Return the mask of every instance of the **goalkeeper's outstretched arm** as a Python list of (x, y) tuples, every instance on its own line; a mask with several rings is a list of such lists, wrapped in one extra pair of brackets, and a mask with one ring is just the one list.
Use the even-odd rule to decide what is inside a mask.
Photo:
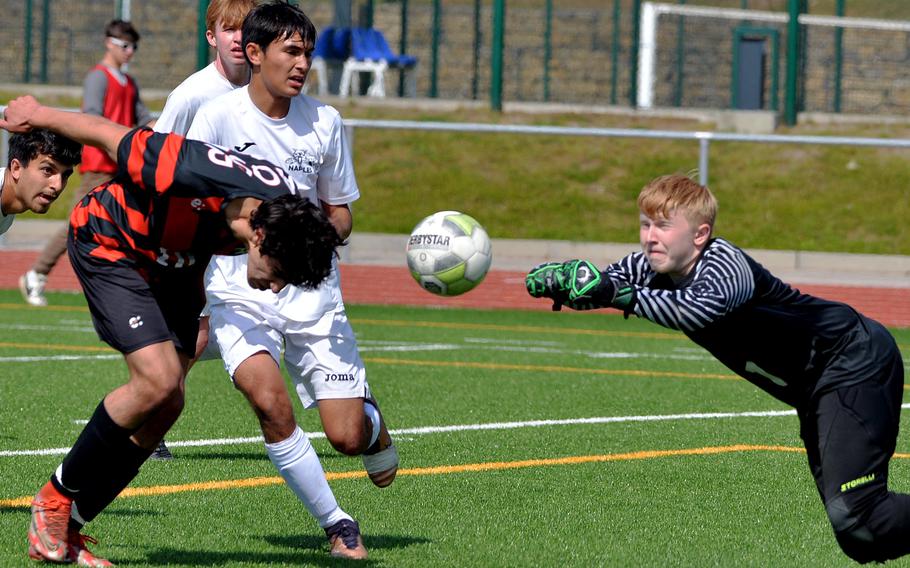
[(607, 307), (611, 307), (623, 310), (627, 315), (635, 305), (636, 294), (634, 286), (614, 282), (605, 274), (600, 272), (593, 263), (583, 260), (571, 260), (561, 263), (544, 263), (533, 268), (526, 277), (526, 288), (532, 297), (544, 297), (553, 300), (553, 309), (559, 311), (563, 305), (576, 310), (587, 310)]

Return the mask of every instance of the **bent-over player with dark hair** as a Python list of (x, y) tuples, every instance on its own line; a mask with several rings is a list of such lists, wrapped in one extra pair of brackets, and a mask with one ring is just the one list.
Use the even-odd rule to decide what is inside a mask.
[(712, 235), (718, 205), (709, 189), (682, 175), (655, 178), (639, 195), (641, 250), (600, 271), (591, 262), (579, 260), (539, 265), (528, 274), (525, 285), (532, 296), (552, 298), (556, 310), (562, 305), (581, 310), (611, 306), (684, 333), (733, 371), (797, 410), (810, 468), (840, 546), (849, 557), (861, 563), (894, 559), (910, 552), (910, 496), (888, 491), (888, 464), (895, 450), (904, 382), (903, 362), (895, 341), (884, 326), (843, 304), (803, 294), (782, 282), (735, 245)]
[(132, 130), (92, 115), (63, 112), (44, 107), (29, 96), (11, 101), (0, 126), (15, 133), (43, 127), (116, 155), (119, 169), (113, 180), (96, 188), (78, 203), (71, 215), (67, 250), (87, 299), (96, 330), (102, 339), (123, 354), (129, 371), (129, 381), (105, 397), (63, 461), (33, 500), (31, 525), (28, 532), (29, 554), (33, 559), (93, 566), (112, 565), (88, 551), (81, 527), (99, 513), (125, 488), (180, 414), (184, 403), (183, 381), (197, 341), (198, 315), (204, 303), (203, 273), (212, 254), (245, 248), (249, 250), (248, 282), (254, 289), (279, 291), (287, 284), (316, 288), (329, 274), (341, 239), (321, 210), (296, 194), (296, 188), (280, 167), (211, 145), (145, 129)]

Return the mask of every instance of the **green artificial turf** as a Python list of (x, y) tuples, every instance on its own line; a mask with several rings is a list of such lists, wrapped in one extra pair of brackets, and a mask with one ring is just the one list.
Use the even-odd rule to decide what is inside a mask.
[[(360, 460), (338, 455), (322, 437), (318, 414), (297, 409), (298, 420), (311, 437), (340, 505), (360, 521), (372, 566), (756, 566), (847, 566), (851, 563), (838, 549), (800, 448), (796, 416), (787, 413), (756, 417), (734, 416), (746, 411), (787, 411), (786, 407), (730, 373), (678, 333), (614, 315), (364, 306), (348, 306), (372, 386), (399, 447), (402, 461), (398, 479), (389, 489), (377, 490), (364, 476), (337, 479), (336, 474), (362, 471)], [(233, 389), (218, 361), (200, 363), (187, 378), (187, 409), (167, 437), (176, 460), (147, 463), (130, 488), (172, 488), (178, 493), (121, 497), (85, 530), (101, 541), (93, 549), (123, 566), (273, 566), (345, 564), (329, 558), (323, 533), (277, 476), (258, 439), (258, 426), (241, 395)], [(0, 291), (0, 396), (5, 410), (0, 416), (0, 567), (24, 564), (28, 509), (24, 504), (62, 459), (62, 454), (24, 455), (25, 451), (68, 447), (102, 396), (126, 379), (123, 362), (95, 338), (81, 295), (52, 294), (49, 309), (23, 308), (15, 291)], [(910, 492), (910, 463), (901, 456), (892, 461), (891, 487)], [(910, 351), (910, 330), (893, 330), (904, 352)], [(244, 487), (243, 481), (262, 478), (267, 485)], [(910, 448), (902, 436), (896, 451), (906, 454)]]

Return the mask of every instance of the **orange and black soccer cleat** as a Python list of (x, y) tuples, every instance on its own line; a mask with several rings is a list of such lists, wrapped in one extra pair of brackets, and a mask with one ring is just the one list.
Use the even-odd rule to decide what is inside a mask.
[(51, 482), (48, 482), (33, 499), (31, 507), (31, 523), (28, 531), (29, 551), (29, 556), (34, 559), (60, 563), (70, 562), (68, 551), (68, 528), (72, 505), (72, 500), (58, 492)]
[(97, 540), (92, 537), (81, 534), (78, 528), (74, 526), (70, 526), (68, 536), (69, 561), (79, 566), (91, 568), (106, 568), (116, 566), (108, 560), (96, 556), (87, 548), (86, 543), (97, 544)]

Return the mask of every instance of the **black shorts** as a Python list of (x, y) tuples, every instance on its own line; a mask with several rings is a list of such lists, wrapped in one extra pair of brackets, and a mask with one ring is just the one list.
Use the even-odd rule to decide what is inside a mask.
[(875, 324), (872, 328), (872, 341), (876, 342), (880, 358), (877, 362), (878, 373), (858, 383), (842, 387), (817, 395), (799, 411), (802, 438), (807, 450), (809, 464), (819, 492), (826, 506), (841, 498), (850, 510), (863, 510), (880, 500), (887, 490), (888, 464), (895, 450), (899, 427), (899, 418), (903, 396), (904, 371), (902, 358), (892, 336), (882, 326)]
[(73, 247), (70, 239), (68, 251), (73, 268), (81, 284), (90, 309), (95, 329), (101, 339), (123, 354), (127, 354), (149, 345), (166, 341), (173, 341), (177, 350), (192, 357), (194, 353), (199, 323), (199, 315), (205, 303), (203, 279), (205, 265), (181, 270), (158, 270), (153, 268), (145, 272), (146, 278), (136, 269), (123, 262), (111, 262), (86, 257)]

